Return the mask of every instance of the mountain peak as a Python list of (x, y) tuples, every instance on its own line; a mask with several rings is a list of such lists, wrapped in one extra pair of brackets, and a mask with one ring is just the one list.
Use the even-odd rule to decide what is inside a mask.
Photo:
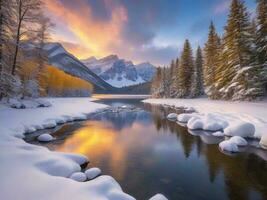
[(100, 60), (105, 62), (106, 61), (120, 60), (119, 59), (117, 55), (112, 55), (114, 54), (107, 56), (100, 59)]

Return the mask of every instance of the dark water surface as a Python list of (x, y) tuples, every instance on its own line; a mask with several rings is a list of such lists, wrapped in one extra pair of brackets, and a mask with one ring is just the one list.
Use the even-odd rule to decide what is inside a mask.
[(90, 163), (87, 167), (98, 167), (102, 170), (103, 174), (110, 175), (116, 179), (120, 184), (125, 192), (130, 194), (140, 200), (147, 199), (157, 193), (162, 193), (171, 200), (267, 200), (267, 152), (253, 147), (245, 149), (244, 152), (233, 155), (227, 155), (222, 153), (218, 148), (218, 143), (224, 138), (217, 138), (204, 133), (189, 133), (186, 128), (174, 122), (169, 121), (164, 118), (169, 111), (168, 108), (155, 106), (145, 105), (138, 99), (102, 99), (97, 102), (114, 106), (120, 106), (124, 105), (133, 106), (140, 108), (139, 110), (102, 113), (92, 116), (90, 120), (63, 125), (62, 128), (53, 133), (54, 136), (61, 139), (45, 145), (53, 150), (65, 152), (72, 152), (84, 154), (90, 158)]

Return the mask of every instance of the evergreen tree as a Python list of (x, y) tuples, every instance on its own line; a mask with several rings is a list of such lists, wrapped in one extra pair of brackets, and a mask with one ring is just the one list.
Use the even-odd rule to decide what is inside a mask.
[(267, 89), (267, 0), (258, 0), (257, 11), (257, 25), (256, 41), (257, 55), (257, 59), (261, 72), (262, 83), (265, 85), (265, 89)]
[(202, 51), (200, 47), (198, 47), (196, 54), (196, 58), (194, 67), (194, 71), (192, 83), (192, 88), (191, 95), (192, 97), (196, 97), (201, 95), (204, 94), (203, 81), (203, 62)]
[(191, 85), (192, 76), (193, 70), (193, 64), (194, 66), (193, 60), (192, 51), (190, 43), (188, 39), (187, 38), (184, 44), (183, 51), (181, 56), (180, 63), (178, 70), (178, 91), (177, 96), (180, 97), (186, 97), (190, 95)]
[(177, 96), (178, 86), (178, 71), (179, 63), (179, 59), (177, 58), (176, 60), (172, 62), (171, 66), (173, 67), (171, 67), (172, 73), (171, 79), (170, 92), (170, 97), (172, 97), (172, 98)]
[(215, 84), (216, 69), (218, 68), (219, 62), (220, 43), (220, 39), (216, 32), (216, 31), (212, 21), (209, 28), (209, 33), (207, 42), (206, 42), (204, 50), (205, 54), (204, 74), (204, 82), (206, 90), (207, 95), (212, 99), (216, 98), (216, 93), (217, 95)]
[(155, 75), (152, 81), (151, 89), (151, 93), (153, 97), (158, 98), (160, 97), (160, 93), (162, 92), (161, 90), (162, 74), (161, 69), (162, 68), (158, 67)]
[(258, 96), (263, 95), (259, 93), (261, 93), (262, 89), (258, 87), (257, 83), (258, 71), (253, 62), (253, 37), (251, 29), (251, 25), (248, 13), (243, 1), (239, 0), (232, 0), (230, 12), (228, 19), (227, 25), (225, 29), (225, 34), (223, 40), (223, 49), (221, 63), (222, 67), (220, 67), (221, 73), (223, 75), (220, 79), (220, 85), (225, 86), (219, 89), (222, 94), (222, 97), (226, 99), (232, 99), (236, 100), (256, 98)]

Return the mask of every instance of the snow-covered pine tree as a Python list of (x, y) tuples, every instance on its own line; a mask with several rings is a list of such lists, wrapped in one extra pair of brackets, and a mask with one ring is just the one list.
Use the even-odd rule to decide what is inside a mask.
[(252, 99), (262, 95), (262, 89), (258, 87), (258, 83), (257, 79), (258, 75), (258, 71), (257, 68), (253, 62), (253, 38), (251, 29), (251, 25), (248, 12), (243, 1), (241, 0), (232, 0), (232, 2), (223, 40), (223, 51), (222, 56), (224, 59), (220, 61), (224, 62), (223, 67), (221, 68), (223, 76), (220, 79), (220, 83), (223, 83), (224, 88), (220, 88), (220, 92), (223, 92), (222, 97), (225, 99), (241, 100)]
[(161, 91), (162, 93), (160, 86), (161, 86), (162, 76), (161, 68), (159, 67), (158, 67), (155, 75), (152, 81), (151, 89), (151, 93), (152, 97), (159, 98), (160, 96)]
[(192, 49), (190, 43), (188, 39), (186, 39), (184, 45), (180, 60), (180, 64), (178, 70), (178, 90), (177, 97), (181, 97), (182, 98), (186, 97), (190, 95), (193, 69), (194, 61), (193, 63)]
[(208, 39), (205, 45), (204, 52), (204, 71), (203, 69), (204, 75), (204, 81), (206, 94), (211, 98), (214, 99), (218, 98), (217, 95), (217, 91), (215, 85), (215, 81), (216, 71), (218, 67), (219, 63), (220, 42), (220, 39), (218, 35), (214, 26), (213, 22), (212, 21), (209, 28), (209, 32)]
[(257, 57), (257, 61), (260, 66), (262, 82), (264, 85), (266, 91), (267, 89), (267, 0), (258, 0), (257, 9), (257, 28), (256, 39)]
[(177, 58), (176, 60), (172, 62), (171, 67), (172, 65), (172, 75), (171, 79), (170, 92), (170, 97), (173, 98), (177, 96), (178, 86), (178, 71), (179, 63), (179, 59)]
[(204, 94), (203, 79), (203, 60), (202, 51), (200, 46), (198, 46), (196, 54), (196, 57), (194, 67), (194, 72), (192, 80), (192, 85), (191, 96), (193, 97), (197, 97)]

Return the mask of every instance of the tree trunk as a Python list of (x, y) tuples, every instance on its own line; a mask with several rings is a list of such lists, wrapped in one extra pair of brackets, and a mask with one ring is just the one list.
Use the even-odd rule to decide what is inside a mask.
[(20, 32), (22, 19), (22, 15), (21, 11), (22, 7), (22, 3), (21, 0), (20, 0), (19, 5), (19, 22), (17, 30), (16, 41), (14, 56), (12, 68), (12, 70), (11, 74), (14, 75), (15, 75), (15, 71), (17, 62), (17, 56), (19, 47), (20, 39)]

